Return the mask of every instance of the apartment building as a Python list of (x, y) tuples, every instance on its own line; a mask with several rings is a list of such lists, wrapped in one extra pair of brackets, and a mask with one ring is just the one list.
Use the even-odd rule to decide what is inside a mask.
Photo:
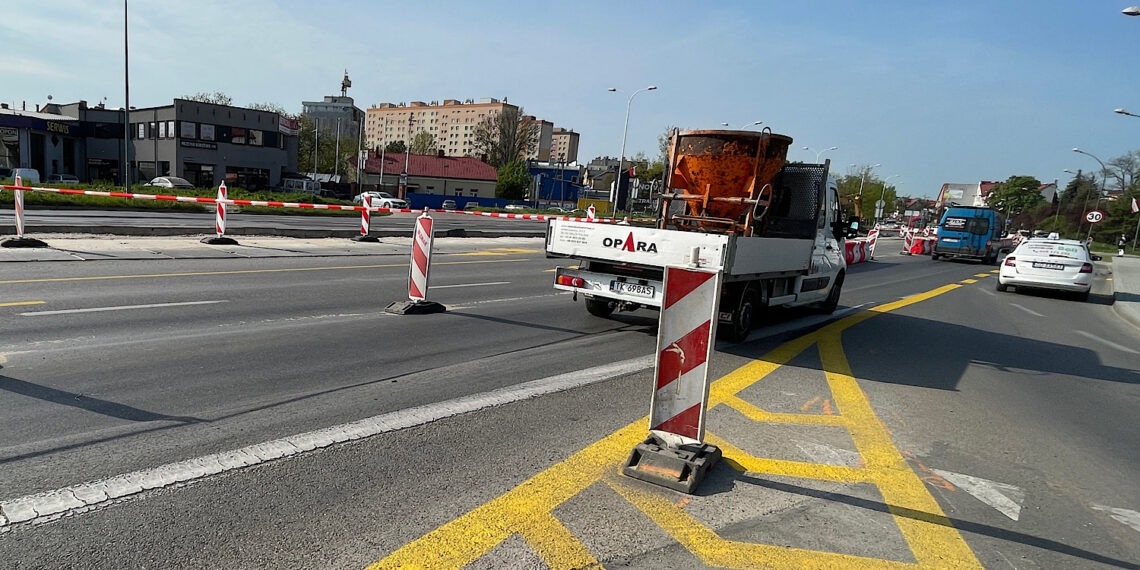
[(437, 148), (447, 156), (475, 156), (474, 135), (476, 125), (488, 115), (500, 113), (509, 107), (517, 112), (517, 107), (508, 103), (505, 99), (484, 98), (477, 101), (470, 99), (462, 102), (454, 99), (425, 103), (421, 101), (413, 101), (409, 103), (382, 103), (366, 109), (365, 138), (369, 148), (375, 149), (396, 141), (403, 141), (408, 145), (417, 133), (424, 131), (434, 135)]
[(552, 135), (555, 127), (552, 122), (540, 119), (536, 117), (527, 115), (525, 119), (533, 123), (535, 128), (534, 135), (536, 139), (529, 149), (526, 157), (528, 160), (547, 161), (551, 160), (552, 154)]
[(577, 161), (578, 156), (579, 134), (572, 130), (568, 130), (560, 127), (554, 127), (551, 137), (551, 147), (550, 160), (554, 161), (571, 163)]

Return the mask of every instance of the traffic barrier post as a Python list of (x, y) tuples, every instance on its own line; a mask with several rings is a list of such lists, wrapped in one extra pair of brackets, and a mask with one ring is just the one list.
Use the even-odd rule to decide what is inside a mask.
[(867, 258), (873, 261), (877, 242), (880, 232), (880, 228), (879, 224), (876, 224), (873, 229), (869, 232), (867, 242)]
[(361, 216), (360, 235), (352, 237), (352, 241), (373, 243), (380, 242), (377, 237), (369, 235), (370, 229), (371, 195), (366, 194), (362, 194), (362, 203)]
[(433, 230), (433, 221), (426, 207), (422, 214), (417, 217), (413, 234), (411, 260), (409, 274), (408, 301), (400, 301), (390, 304), (384, 311), (395, 314), (426, 314), (443, 312), (447, 310), (442, 304), (427, 300), (429, 283), (430, 265), (434, 237)]
[[(20, 189), (14, 189), (14, 208), (15, 226), (17, 237), (8, 239), (0, 242), (0, 247), (13, 248), (41, 248), (48, 247), (46, 243), (40, 240), (33, 238), (28, 238), (24, 235), (25, 227), (24, 215), (25, 211), (24, 202), (24, 190)], [(18, 174), (13, 182), (16, 187), (23, 187), (21, 178)]]
[(228, 191), (224, 181), (219, 185), (217, 197), (215, 202), (216, 212), (216, 220), (215, 224), (216, 236), (204, 238), (200, 242), (212, 245), (237, 245), (237, 241), (232, 238), (225, 236), (226, 226), (226, 204), (228, 201)]
[(721, 457), (720, 448), (703, 442), (709, 387), (709, 364), (714, 347), (721, 282), (721, 271), (690, 267), (671, 267), (664, 269), (664, 297), (660, 311), (655, 370), (655, 390), (651, 399), (650, 434), (646, 440), (636, 445), (622, 469), (622, 474), (690, 494), (694, 492), (704, 475)]

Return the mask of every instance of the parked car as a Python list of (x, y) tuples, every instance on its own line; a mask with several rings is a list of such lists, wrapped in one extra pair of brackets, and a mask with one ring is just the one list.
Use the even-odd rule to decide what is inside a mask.
[(506, 211), (507, 210), (522, 210), (526, 209), (526, 206), (521, 204), (509, 204), (505, 206)]
[(1038, 288), (1074, 292), (1082, 302), (1088, 299), (1094, 275), (1093, 262), (1102, 260), (1099, 255), (1091, 255), (1083, 242), (1057, 238), (1052, 233), (1050, 238), (1032, 238), (1021, 243), (1001, 264), (996, 287), (997, 291), (1006, 291), (1010, 285), (1019, 288)]
[(48, 177), (48, 182), (56, 183), (77, 184), (80, 182), (77, 176), (69, 174), (55, 174)]
[(474, 201), (468, 201), (464, 207), (464, 211), (476, 211), (479, 207), (479, 203)]
[(375, 207), (404, 209), (408, 208), (408, 203), (404, 200), (397, 198), (386, 192), (380, 191), (370, 191), (356, 195), (353, 199), (354, 204), (361, 204), (363, 201), (363, 196), (367, 195), (371, 197), (371, 205)]
[(27, 168), (14, 168), (10, 175), (13, 179), (17, 176), (21, 178), (21, 182), (25, 185), (32, 184), (37, 184), (41, 182), (39, 171), (35, 169)]
[(144, 185), (147, 186), (159, 187), (177, 189), (195, 189), (194, 185), (182, 178), (170, 176), (165, 177), (156, 177)]
[(447, 199), (442, 202), (441, 209), (448, 210), (454, 210), (458, 208), (455, 201), (451, 199)]

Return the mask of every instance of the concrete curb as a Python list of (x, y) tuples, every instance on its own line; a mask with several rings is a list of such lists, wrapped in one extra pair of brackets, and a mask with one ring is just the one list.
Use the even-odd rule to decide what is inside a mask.
[(1127, 272), (1118, 271), (1116, 259), (1114, 256), (1111, 263), (1113, 279), (1113, 309), (1123, 320), (1140, 329), (1140, 301), (1120, 300), (1118, 293), (1127, 293), (1133, 295), (1140, 295), (1140, 283), (1132, 283), (1129, 278), (1124, 276)]

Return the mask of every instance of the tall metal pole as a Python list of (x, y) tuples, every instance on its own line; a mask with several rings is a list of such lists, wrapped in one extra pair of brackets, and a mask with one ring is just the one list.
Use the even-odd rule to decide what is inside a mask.
[(129, 166), (130, 162), (129, 147), (130, 134), (129, 112), (130, 108), (129, 101), (129, 67), (128, 56), (129, 52), (128, 33), (128, 0), (124, 0), (124, 93), (123, 124), (124, 128), (123, 147), (123, 158), (121, 166), (121, 170), (123, 177), (124, 193), (130, 193), (130, 177)]
[(313, 175), (314, 181), (316, 181), (318, 170), (318, 159), (319, 137), (318, 135), (319, 131), (319, 118), (314, 118), (314, 148)]
[(339, 164), (340, 136), (341, 120), (338, 116), (337, 122), (336, 139), (334, 161), (334, 176), (339, 176)]
[(360, 122), (359, 129), (356, 152), (357, 158), (357, 170), (356, 174), (357, 192), (358, 194), (362, 192), (362, 183), (361, 174), (364, 162), (368, 153), (361, 155), (361, 151), (364, 127), (364, 123)]
[[(657, 86), (650, 86), (638, 90), (632, 93), (627, 101), (627, 110), (623, 130), (623, 138), (621, 152), (615, 178), (613, 190), (611, 192), (610, 201), (612, 205), (613, 216), (616, 215), (617, 200), (620, 192), (620, 186), (621, 172), (623, 167), (624, 155), (627, 139), (629, 119), (632, 100), (639, 92), (646, 91), (655, 90)], [(609, 90), (616, 92), (616, 89), (612, 88)]]
[[(1073, 151), (1090, 156), (1099, 163), (1102, 169), (1102, 177), (1101, 188), (1098, 193), (1095, 208), (1099, 210), (1099, 204), (1101, 196), (1105, 191), (1105, 186), (1107, 178), (1107, 170), (1103, 162), (1099, 158), (1092, 154), (1075, 147)], [(1090, 239), (1094, 224), (1090, 222), (1090, 225), (1086, 239)], [(1086, 209), (1087, 207), (1087, 197), (1086, 199)]]

